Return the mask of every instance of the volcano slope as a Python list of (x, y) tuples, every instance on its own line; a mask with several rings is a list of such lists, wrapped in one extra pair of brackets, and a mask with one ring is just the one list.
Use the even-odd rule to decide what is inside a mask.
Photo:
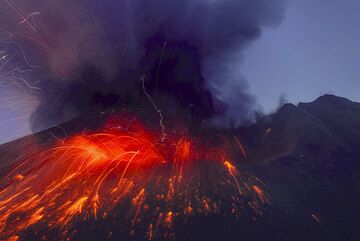
[(279, 233), (283, 233), (283, 240), (360, 240), (358, 232), (360, 222), (359, 218), (360, 210), (358, 203), (360, 191), (359, 186), (360, 144), (360, 104), (332, 95), (325, 95), (310, 103), (301, 103), (297, 106), (290, 104), (286, 104), (275, 113), (262, 119), (255, 125), (238, 130), (238, 135), (246, 136), (246, 142), (252, 154), (252, 159), (257, 161), (258, 165), (253, 165), (253, 170), (267, 185), (275, 204), (286, 210), (291, 218), (286, 222), (278, 221)]
[(0, 166), (1, 183), (0, 188), (0, 239), (21, 240), (247, 240), (359, 240), (360, 212), (359, 202), (360, 105), (340, 97), (325, 95), (311, 103), (287, 104), (271, 115), (260, 118), (257, 123), (234, 130), (211, 130), (204, 128), (201, 135), (177, 130), (167, 131), (165, 139), (161, 131), (153, 130), (141, 121), (122, 114), (116, 117), (107, 114), (76, 119), (54, 128), (0, 146), (1, 159)]

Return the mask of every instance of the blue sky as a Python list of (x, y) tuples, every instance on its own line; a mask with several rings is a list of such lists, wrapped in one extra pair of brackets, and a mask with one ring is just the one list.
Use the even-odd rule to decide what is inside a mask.
[(311, 101), (323, 93), (331, 93), (346, 97), (352, 100), (360, 102), (360, 1), (356, 0), (290, 0), (286, 14), (286, 18), (281, 25), (276, 28), (268, 28), (264, 30), (261, 38), (245, 51), (244, 61), (240, 68), (242, 73), (250, 81), (251, 90), (257, 97), (259, 103), (267, 113), (277, 107), (279, 97), (284, 93), (290, 102), (296, 103), (301, 101), (306, 102)]

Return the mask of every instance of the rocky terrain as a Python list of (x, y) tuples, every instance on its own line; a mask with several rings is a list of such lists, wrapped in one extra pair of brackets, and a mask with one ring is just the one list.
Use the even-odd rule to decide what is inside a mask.
[[(360, 240), (360, 171), (360, 103), (356, 103), (341, 97), (330, 95), (324, 95), (310, 103), (286, 104), (274, 113), (270, 115), (261, 117), (255, 124), (244, 126), (230, 132), (238, 136), (246, 151), (246, 158), (242, 158), (238, 168), (256, 176), (264, 183), (265, 190), (271, 199), (271, 208), (266, 209), (260, 217), (252, 220), (227, 218), (211, 215), (205, 218), (195, 216), (191, 221), (179, 226), (180, 231), (174, 240), (292, 240), (345, 240)], [(0, 175), (3, 176), (27, 154), (26, 149), (33, 151), (34, 141), (41, 146), (51, 145), (57, 138), (81, 131), (86, 126), (96, 126), (98, 122), (89, 117), (86, 121), (75, 120), (37, 134), (33, 136), (23, 138), (0, 146)], [(102, 232), (95, 229), (88, 231), (86, 225), (80, 222), (75, 240), (103, 240)], [(117, 238), (128, 238), (118, 234)], [(32, 240), (31, 236), (25, 236), (27, 240)]]

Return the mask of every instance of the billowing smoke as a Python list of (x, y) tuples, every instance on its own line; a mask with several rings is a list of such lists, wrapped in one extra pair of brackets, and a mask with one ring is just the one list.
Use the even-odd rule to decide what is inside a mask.
[(146, 111), (150, 108), (147, 97), (144, 93), (144, 87), (164, 112), (170, 116), (185, 113), (193, 118), (208, 120), (220, 125), (237, 124), (252, 117), (256, 99), (249, 91), (247, 81), (239, 74), (242, 50), (261, 35), (261, 27), (279, 24), (283, 18), (285, 8), (283, 0), (120, 0), (98, 1), (94, 0), (32, 0), (24, 3), (23, 8), (38, 12), (28, 23), (37, 31), (26, 29), (26, 34), (37, 41), (28, 41), (42, 48), (42, 63), (52, 75), (44, 75), (41, 83), (40, 104), (32, 118), (34, 130), (70, 119), (75, 116), (119, 106), (125, 106)]

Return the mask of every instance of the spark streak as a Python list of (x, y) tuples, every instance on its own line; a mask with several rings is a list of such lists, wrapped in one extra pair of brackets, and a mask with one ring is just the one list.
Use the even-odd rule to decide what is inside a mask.
[[(24, 22), (25, 23), (35, 32), (37, 32), (36, 28), (28, 21), (31, 14), (28, 16), (26, 16), (22, 9), (16, 5), (16, 4), (9, 0), (5, 0), (6, 3), (13, 9), (16, 14), (22, 18), (22, 21), (20, 23)], [(33, 15), (35, 14), (34, 12)]]
[(245, 151), (245, 149), (239, 140), (235, 135), (234, 138), (236, 141), (238, 145), (239, 149), (245, 158), (247, 155)]
[(20, 22), (20, 24), (22, 24), (29, 21), (29, 19), (36, 15), (39, 15), (41, 13), (39, 12), (32, 12), (34, 13), (30, 13), (25, 19)]
[[(267, 198), (258, 181), (237, 169), (223, 148), (203, 145), (183, 132), (177, 133), (172, 131), (164, 141), (158, 142), (160, 133), (147, 130), (139, 121), (133, 119), (127, 130), (113, 127), (128, 125), (130, 119), (122, 117), (107, 122), (101, 130), (91, 133), (86, 133), (69, 137), (49, 148), (37, 148), (4, 177), (0, 181), (0, 239), (8, 239), (14, 237), (22, 237), (23, 233), (33, 230), (47, 239), (52, 239), (53, 231), (57, 230), (62, 239), (70, 239), (79, 222), (87, 222), (90, 218), (99, 222), (110, 219), (123, 220), (123, 225), (130, 224), (129, 235), (136, 235), (137, 227), (147, 227), (142, 235), (150, 240), (160, 237), (174, 238), (176, 234), (175, 224), (185, 222), (195, 215), (221, 214), (238, 218), (243, 209), (255, 210), (254, 215), (261, 213), (260, 209), (266, 208)], [(230, 173), (239, 192), (234, 191), (234, 185), (227, 181)], [(253, 192), (252, 202), (245, 202), (243, 198)], [(208, 165), (221, 172), (205, 172)], [(224, 191), (231, 194), (231, 198), (223, 197)], [(216, 200), (206, 190), (212, 188), (211, 194), (215, 194)], [(116, 207), (122, 211), (114, 213)]]

